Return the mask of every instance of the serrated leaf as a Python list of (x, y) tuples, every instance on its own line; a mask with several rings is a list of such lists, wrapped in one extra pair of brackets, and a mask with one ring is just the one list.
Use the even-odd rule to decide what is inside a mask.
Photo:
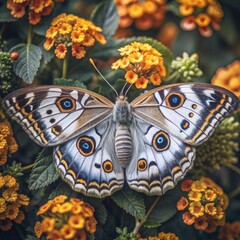
[(58, 179), (59, 175), (57, 172), (53, 163), (52, 151), (48, 149), (49, 150), (43, 150), (38, 157), (35, 162), (30, 176), (29, 187), (31, 190), (35, 190), (47, 186)]
[(55, 197), (59, 195), (65, 195), (69, 197), (78, 197), (79, 195), (80, 194), (76, 192), (74, 191), (73, 191), (69, 185), (63, 182), (61, 182), (52, 192), (49, 196), (49, 199), (53, 199)]
[(7, 7), (4, 6), (0, 8), (0, 22), (13, 22), (19, 20), (16, 18), (12, 17), (12, 16), (9, 10), (5, 8)]
[[(176, 205), (177, 200), (180, 198), (180, 193), (177, 188), (173, 190), (168, 192), (164, 195), (160, 197), (160, 199), (158, 203), (146, 221), (145, 220), (144, 226), (147, 227), (152, 228), (160, 226), (160, 225), (168, 220), (173, 217), (176, 213), (177, 212)], [(151, 199), (149, 200), (145, 201), (150, 203)], [(155, 199), (152, 200), (153, 202)]]
[(108, 0), (101, 3), (96, 7), (91, 16), (91, 20), (96, 24), (94, 25), (100, 26), (103, 30), (103, 34), (106, 38), (108, 40), (114, 35), (118, 27), (119, 19), (117, 8), (113, 0)]
[(18, 44), (9, 51), (12, 52), (18, 52), (19, 56), (18, 60), (14, 62), (13, 68), (15, 72), (19, 77), (23, 79), (23, 81), (29, 84), (31, 84), (33, 81), (40, 66), (40, 61), (42, 57), (42, 52), (40, 47), (33, 44), (27, 45), (29, 44)]
[(116, 203), (118, 206), (122, 208), (128, 213), (134, 217), (138, 219), (143, 219), (145, 215), (145, 204), (142, 195), (128, 188), (124, 188), (113, 195), (112, 198)]
[(61, 78), (56, 78), (55, 80), (54, 78), (54, 83), (55, 85), (64, 86), (69, 86), (81, 88), (86, 89), (86, 85), (80, 81), (78, 80), (69, 79)]

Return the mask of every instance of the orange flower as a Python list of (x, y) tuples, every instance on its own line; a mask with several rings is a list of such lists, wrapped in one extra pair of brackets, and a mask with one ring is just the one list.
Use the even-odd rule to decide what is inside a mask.
[(190, 225), (191, 225), (195, 222), (195, 218), (190, 212), (186, 212), (184, 213), (183, 213), (182, 217), (185, 224)]
[(144, 11), (141, 5), (136, 3), (131, 5), (130, 5), (128, 9), (129, 16), (132, 18), (138, 18), (142, 16)]
[(95, 218), (94, 217), (90, 217), (92, 218), (87, 219), (85, 225), (87, 231), (91, 234), (95, 233), (96, 229), (96, 226), (97, 222)]
[(201, 200), (202, 196), (203, 195), (199, 192), (190, 191), (188, 194), (188, 196), (189, 200), (193, 201), (197, 201), (197, 202)]
[(66, 55), (67, 51), (67, 47), (63, 44), (59, 44), (59, 46), (58, 44), (54, 52), (57, 58), (62, 59), (64, 59)]
[(196, 219), (194, 223), (194, 225), (195, 229), (200, 230), (205, 230), (208, 226), (208, 222), (206, 218), (207, 217), (200, 217)]
[(223, 87), (231, 91), (235, 94), (236, 94), (239, 99), (240, 97), (240, 61), (238, 60), (236, 61), (235, 61), (226, 67), (220, 68), (219, 68), (214, 76), (211, 81), (213, 85), (214, 84)]
[(65, 238), (63, 239), (73, 239), (74, 235), (75, 237), (76, 230), (70, 227), (69, 225), (65, 224), (60, 230), (61, 235)]
[(203, 216), (204, 214), (204, 206), (199, 202), (191, 202), (189, 206), (189, 211), (193, 216), (198, 217)]
[(153, 85), (160, 85), (161, 83), (161, 78), (159, 74), (152, 74), (150, 77), (150, 81), (151, 81)]
[(34, 231), (37, 237), (40, 238), (43, 232), (42, 226), (41, 222), (37, 221), (39, 222), (36, 222), (34, 229)]
[(188, 201), (185, 197), (181, 197), (181, 198), (177, 203), (177, 209), (180, 210), (184, 210), (188, 205)]
[(138, 75), (131, 70), (130, 70), (126, 72), (125, 77), (126, 81), (130, 83), (130, 84), (134, 84), (137, 80), (138, 79)]
[(145, 89), (147, 87), (148, 81), (143, 75), (142, 77), (138, 78), (135, 84), (136, 88), (141, 89), (139, 88)]
[(193, 181), (194, 180), (192, 180), (186, 179), (188, 180), (184, 180), (181, 185), (181, 190), (185, 192), (186, 192), (190, 191)]
[(45, 35), (46, 39), (44, 46), (45, 50), (50, 50), (53, 45), (58, 44), (56, 47), (55, 52), (56, 57), (62, 59), (66, 57), (67, 47), (71, 47), (72, 52), (72, 56), (80, 59), (84, 57), (86, 53), (86, 48), (94, 45), (96, 41), (102, 44), (106, 44), (106, 38), (99, 32), (103, 32), (101, 28), (96, 26), (90, 21), (78, 17), (72, 14), (64, 14), (59, 15), (51, 21), (51, 26), (47, 30)]
[(206, 27), (210, 24), (211, 20), (211, 19), (207, 14), (201, 13), (195, 18), (195, 20), (196, 24), (200, 27)]
[(186, 16), (190, 15), (194, 12), (194, 8), (192, 6), (186, 5), (180, 5), (179, 7), (179, 11), (182, 16)]
[(69, 217), (68, 222), (68, 223), (72, 228), (77, 229), (83, 229), (85, 224), (85, 219), (82, 215), (78, 214), (79, 215), (73, 215)]
[(53, 231), (54, 227), (55, 227), (56, 221), (54, 218), (45, 217), (42, 222), (41, 224), (42, 228), (42, 231), (45, 232), (49, 232)]

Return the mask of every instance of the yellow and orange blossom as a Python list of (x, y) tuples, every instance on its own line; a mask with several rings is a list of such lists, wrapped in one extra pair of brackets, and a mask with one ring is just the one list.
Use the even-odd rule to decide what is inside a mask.
[(40, 222), (41, 221), (36, 222), (34, 230), (37, 237), (39, 238), (43, 235), (45, 235), (47, 239), (51, 240), (60, 239), (64, 240), (67, 239), (79, 239), (86, 240), (87, 233), (91, 234), (95, 233), (97, 221), (94, 217), (94, 208), (87, 203), (77, 198), (72, 198), (68, 201), (66, 195), (60, 195), (49, 201), (40, 207), (36, 215), (41, 215), (44, 219)]
[(223, 11), (221, 7), (221, 6), (217, 0), (212, 1), (206, 0), (193, 1), (191, 0), (176, 0), (179, 4), (179, 10), (180, 16), (184, 17), (183, 18), (180, 25), (185, 30), (189, 31), (194, 29), (198, 26), (199, 31), (202, 36), (209, 37), (212, 35), (212, 28), (218, 31), (220, 27), (220, 23), (223, 17)]
[(35, 25), (41, 21), (42, 16), (46, 16), (50, 14), (51, 13), (54, 6), (54, 1), (52, 0), (7, 0), (7, 8), (11, 11), (11, 15), (16, 18), (21, 18), (25, 15), (27, 10), (28, 10), (29, 18), (29, 23), (33, 25)]
[(112, 69), (116, 70), (120, 68), (126, 70), (125, 78), (128, 83), (133, 84), (138, 88), (145, 89), (150, 81), (154, 85), (160, 85), (162, 81), (162, 77), (166, 77), (166, 69), (163, 63), (163, 58), (161, 54), (157, 50), (147, 43), (134, 42), (119, 49), (120, 55), (123, 57), (112, 64)]
[(229, 90), (233, 92), (239, 99), (240, 97), (240, 61), (238, 60), (235, 61), (227, 66), (228, 67), (219, 68), (214, 76), (211, 81), (212, 83), (212, 84), (220, 86)]
[(4, 231), (8, 231), (12, 227), (13, 223), (21, 224), (24, 219), (24, 215), (23, 208), (24, 206), (28, 206), (29, 202), (29, 198), (25, 195), (19, 193), (19, 185), (14, 177), (10, 175), (2, 175), (0, 172), (0, 230)]
[(138, 240), (179, 240), (179, 239), (174, 233), (170, 233), (160, 232), (157, 237), (153, 237), (143, 238), (139, 237), (141, 238), (138, 238)]
[(4, 114), (3, 114), (0, 109), (0, 166), (5, 164), (7, 160), (7, 157), (8, 153), (14, 153), (18, 150), (18, 146), (14, 137), (13, 138), (13, 134), (11, 126), (9, 122), (5, 118)]
[(186, 210), (182, 216), (184, 223), (188, 225), (194, 225), (195, 229), (200, 230), (207, 232), (212, 232), (216, 231), (217, 227), (223, 225), (225, 221), (225, 211), (228, 205), (228, 199), (227, 195), (223, 192), (222, 188), (210, 179), (203, 176), (200, 180), (192, 181), (194, 180), (187, 180), (183, 181), (181, 188), (185, 193), (185, 197), (181, 197), (177, 203), (177, 208), (179, 211)]
[(53, 46), (57, 46), (56, 47), (54, 52), (57, 58), (62, 59), (66, 57), (67, 52), (71, 47), (72, 56), (78, 59), (80, 59), (84, 57), (86, 53), (86, 48), (94, 45), (96, 41), (102, 44), (106, 43), (105, 37), (101, 34), (102, 30), (100, 27), (96, 26), (90, 21), (79, 17), (72, 14), (67, 14), (63, 13), (58, 16), (52, 20), (51, 25), (47, 30), (45, 35), (46, 39), (44, 43), (44, 48), (49, 51)]

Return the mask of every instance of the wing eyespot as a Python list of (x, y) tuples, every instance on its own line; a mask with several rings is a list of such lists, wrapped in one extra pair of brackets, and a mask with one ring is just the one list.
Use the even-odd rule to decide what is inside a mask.
[(111, 173), (113, 170), (113, 165), (111, 161), (109, 160), (107, 160), (103, 162), (103, 170), (108, 173)]
[(78, 139), (76, 144), (77, 148), (82, 155), (85, 156), (89, 156), (94, 153), (95, 149), (95, 144), (96, 146), (94, 138), (86, 136), (83, 136)]
[(169, 135), (165, 132), (161, 130), (162, 131), (157, 132), (154, 136), (152, 142), (152, 144), (155, 150), (159, 152), (164, 151), (168, 149), (170, 144), (170, 140)]
[(137, 165), (138, 170), (141, 171), (145, 171), (147, 168), (147, 163), (146, 159), (139, 159)]
[(61, 112), (66, 113), (71, 112), (76, 109), (76, 102), (73, 98), (67, 97), (61, 97), (63, 98), (59, 98), (56, 102), (56, 104), (57, 106), (60, 111)]
[(183, 94), (177, 93), (169, 93), (166, 97), (166, 99), (165, 99), (167, 107), (171, 109), (176, 109), (182, 106), (185, 100), (185, 96)]

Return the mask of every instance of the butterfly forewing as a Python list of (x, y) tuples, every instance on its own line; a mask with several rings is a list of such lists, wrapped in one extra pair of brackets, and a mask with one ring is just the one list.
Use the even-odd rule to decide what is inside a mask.
[(11, 117), (18, 122), (33, 140), (41, 146), (53, 146), (61, 143), (93, 127), (111, 115), (113, 109), (113, 105), (110, 101), (103, 97), (87, 90), (68, 87), (50, 86), (43, 87), (40, 87), (21, 89), (10, 94), (4, 99), (3, 103), (6, 110)]
[(236, 96), (225, 89), (208, 84), (192, 83), (194, 84), (180, 84), (170, 85), (166, 87), (153, 90), (135, 99), (131, 104), (134, 116), (144, 120), (154, 125), (162, 128), (187, 143), (194, 145), (198, 145), (207, 140), (212, 134), (214, 130), (225, 117), (238, 108), (239, 103)]

